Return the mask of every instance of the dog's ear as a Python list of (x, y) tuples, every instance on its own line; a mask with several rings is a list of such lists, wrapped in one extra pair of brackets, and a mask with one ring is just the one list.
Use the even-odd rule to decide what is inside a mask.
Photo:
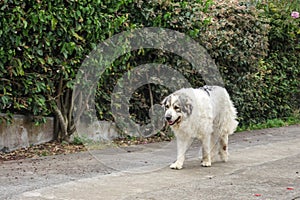
[(170, 96), (168, 96), (164, 98), (165, 99), (161, 101), (162, 108), (163, 106), (165, 109), (165, 105), (168, 104), (166, 103), (170, 101)]
[(191, 115), (193, 108), (193, 107), (191, 102), (187, 102), (184, 107), (185, 111), (186, 111), (187, 115)]
[(187, 96), (186, 95), (183, 95), (179, 96), (179, 98), (181, 103), (182, 109), (182, 111), (185, 113), (189, 116), (192, 113), (193, 107), (191, 99)]

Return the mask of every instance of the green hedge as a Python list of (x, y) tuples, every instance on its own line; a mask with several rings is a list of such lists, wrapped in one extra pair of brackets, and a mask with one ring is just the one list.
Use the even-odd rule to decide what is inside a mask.
[(264, 10), (263, 17), (267, 17), (270, 26), (268, 34), (268, 52), (267, 56), (260, 60), (256, 66), (255, 71), (245, 76), (246, 80), (242, 81), (241, 80), (239, 85), (243, 88), (247, 88), (246, 85), (249, 85), (248, 89), (244, 94), (243, 101), (247, 106), (243, 107), (241, 103), (239, 107), (242, 114), (243, 121), (247, 123), (258, 123), (265, 122), (269, 119), (279, 118), (284, 119), (290, 116), (295, 115), (299, 112), (300, 105), (299, 101), (300, 87), (300, 25), (300, 19), (293, 19), (291, 16), (292, 11), (300, 11), (300, 4), (295, 1), (286, 2), (277, 0), (273, 1), (265, 1), (257, 6)]
[[(300, 11), (298, 3), (283, 4), (279, 1), (254, 1), (259, 4), (244, 3), (236, 1), (203, 1), (199, 0), (185, 1), (147, 1), (133, 0), (111, 1), (86, 0), (80, 1), (27, 1), (5, 0), (0, 2), (0, 107), (2, 112), (9, 113), (24, 113), (34, 115), (38, 121), (43, 121), (43, 116), (55, 115), (57, 119), (56, 127), (57, 137), (62, 138), (66, 137), (74, 132), (74, 123), (71, 115), (73, 107), (70, 101), (72, 93), (73, 81), (78, 69), (85, 57), (100, 42), (122, 31), (151, 26), (156, 26), (173, 29), (187, 34), (196, 40), (205, 47), (216, 62), (224, 78), (226, 87), (229, 91), (239, 112), (240, 123), (245, 124), (262, 122), (268, 119), (289, 117), (299, 106), (299, 68), (299, 36), (300, 19), (294, 19), (289, 16), (292, 11)], [(106, 72), (100, 80), (97, 92), (97, 111), (100, 119), (112, 120), (110, 109), (110, 95), (116, 82), (126, 71), (144, 63), (153, 62), (169, 64), (186, 76), (193, 86), (198, 87), (204, 83), (200, 75), (193, 71), (191, 65), (178, 56), (158, 50), (132, 51), (118, 59)], [(131, 111), (134, 119), (142, 123), (148, 123), (149, 116), (145, 116), (150, 106), (148, 85), (139, 89), (132, 98)], [(168, 92), (165, 88), (155, 85), (151, 85), (155, 103), (159, 102)]]
[(2, 112), (11, 113), (21, 113), (34, 115), (37, 123), (43, 122), (45, 115), (56, 115), (56, 128), (57, 137), (65, 138), (67, 133), (71, 134), (74, 129), (71, 115), (72, 111), (71, 105), (72, 87), (72, 81), (76, 74), (78, 69), (85, 57), (99, 42), (130, 27), (123, 26), (128, 16), (124, 15), (118, 15), (118, 9), (131, 1), (122, 1), (118, 2), (110, 1), (93, 1), (85, 0), (76, 2), (59, 0), (49, 2), (47, 1), (31, 1), (5, 0), (0, 2), (0, 75), (1, 79), (0, 86), (0, 107)]

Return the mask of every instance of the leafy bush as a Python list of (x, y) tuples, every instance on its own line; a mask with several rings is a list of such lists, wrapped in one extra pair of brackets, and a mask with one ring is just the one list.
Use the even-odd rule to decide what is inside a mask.
[[(155, 27), (157, 26), (179, 31), (185, 33), (191, 37), (196, 38), (200, 32), (208, 24), (210, 20), (205, 13), (212, 3), (212, 1), (193, 0), (188, 2), (176, 1), (143, 1), (137, 0), (130, 4), (120, 12), (131, 13), (128, 17), (128, 23), (140, 28), (147, 27)], [(117, 59), (117, 64), (114, 63), (113, 67), (106, 69), (106, 71), (101, 78), (97, 93), (97, 100), (98, 118), (105, 120), (113, 120), (112, 116), (110, 112), (111, 94), (115, 85), (118, 80), (126, 71), (143, 64), (150, 63), (156, 63), (167, 64), (173, 67), (184, 75), (192, 85), (197, 86), (203, 85), (203, 81), (200, 74), (197, 74), (190, 64), (179, 56), (171, 53), (160, 50), (149, 49), (144, 49), (141, 51), (134, 51), (129, 54), (131, 55), (125, 55), (118, 60)], [(151, 84), (140, 87), (132, 96), (130, 109), (133, 119), (140, 123), (148, 123), (150, 119), (149, 112), (152, 103), (158, 103), (170, 92), (164, 87), (157, 85)]]
[[(243, 116), (248, 114), (249, 109), (254, 109), (259, 103), (254, 104), (249, 102), (245, 104), (244, 99), (250, 96), (245, 90), (252, 92), (254, 84), (249, 75), (257, 71), (257, 63), (267, 55), (268, 51), (268, 33), (269, 27), (267, 18), (262, 17), (262, 10), (257, 9), (253, 6), (241, 4), (237, 1), (215, 1), (217, 2), (207, 1), (173, 2), (166, 1), (152, 2), (139, 1), (133, 7), (132, 15), (128, 19), (138, 27), (153, 26), (161, 26), (186, 33), (208, 49), (209, 53), (215, 60), (221, 71), (227, 87), (235, 100), (241, 115), (241, 121), (245, 122), (250, 119)], [(132, 54), (133, 58), (130, 61), (130, 66), (136, 66), (144, 63), (153, 62), (167, 64), (173, 67), (184, 75), (195, 88), (205, 84), (201, 76), (193, 70), (191, 65), (178, 56), (165, 52), (150, 50), (143, 54), (145, 55)], [(139, 90), (140, 92), (132, 98), (132, 112), (137, 113), (136, 120), (144, 123), (149, 121), (149, 116), (145, 115), (148, 111), (151, 105), (148, 87), (147, 85)], [(156, 103), (170, 91), (152, 85), (153, 90)], [(98, 100), (103, 104), (105, 101), (108, 106), (111, 98), (102, 94)], [(244, 84), (240, 84), (246, 80), (240, 78), (244, 76), (249, 78), (250, 83)], [(102, 88), (98, 91), (104, 91), (108, 87)], [(237, 91), (237, 85), (241, 86)], [(118, 74), (115, 70), (114, 74)]]
[(268, 1), (263, 4), (266, 16), (270, 18), (270, 23), (271, 29), (269, 33), (269, 39), (270, 47), (269, 54), (265, 61), (265, 66), (269, 72), (269, 75), (265, 77), (269, 90), (267, 91), (269, 96), (268, 100), (273, 103), (273, 109), (269, 111), (272, 117), (281, 118), (285, 118), (290, 116), (296, 111), (300, 109), (300, 35), (300, 18), (294, 20), (291, 16), (292, 11), (300, 11), (300, 4), (296, 1), (291, 1), (285, 2), (277, 0), (268, 2)]
[[(56, 116), (56, 130), (57, 138), (64, 139), (74, 132), (74, 122), (72, 116), (72, 110), (73, 80), (83, 60), (96, 45), (115, 34), (127, 30), (152, 26), (156, 26), (173, 29), (187, 34), (207, 48), (210, 54), (215, 60), (224, 78), (226, 87), (229, 91), (239, 112), (241, 124), (260, 122), (270, 118), (288, 117), (294, 109), (299, 109), (300, 100), (299, 89), (299, 19), (292, 19), (290, 15), (291, 11), (299, 9), (299, 5), (291, 3), (288, 7), (279, 1), (255, 1), (259, 4), (244, 3), (236, 0), (208, 1), (199, 0), (185, 1), (144, 1), (138, 0), (104, 1), (91, 0), (75, 1), (64, 1), (60, 0), (53, 2), (5, 0), (0, 2), (0, 107), (3, 113), (29, 113), (35, 116), (37, 120), (43, 120), (42, 116), (51, 115)], [(112, 120), (110, 109), (110, 96), (117, 81), (125, 72), (141, 64), (150, 62), (169, 64), (183, 74), (193, 86), (198, 87), (204, 84), (201, 76), (192, 69), (191, 64), (176, 55), (158, 50), (149, 50), (145, 49), (128, 53), (119, 58), (108, 68), (100, 79), (98, 84), (96, 108), (100, 119)], [(135, 119), (146, 124), (150, 117), (146, 115), (151, 105), (151, 95), (155, 104), (169, 92), (163, 87), (155, 85), (148, 85), (138, 89), (131, 99), (132, 104), (130, 109)]]
[(268, 20), (264, 17), (262, 17), (262, 10), (258, 9), (252, 5), (241, 3), (236, 0), (222, 0), (216, 2), (209, 10), (208, 16), (212, 18), (210, 25), (199, 36), (199, 40), (206, 48), (222, 69), (225, 77), (231, 77), (233, 72), (235, 75), (255, 71), (258, 61), (266, 56), (268, 51), (268, 35), (269, 27)]
[(294, 110), (299, 110), (299, 94), (300, 86), (299, 78), (300, 60), (299, 53), (300, 19), (292, 19), (290, 15), (293, 10), (300, 10), (300, 6), (294, 1), (287, 3), (280, 1), (256, 1), (252, 4), (235, 0), (227, 1), (217, 1), (211, 8), (207, 15), (212, 17), (212, 22), (199, 37), (199, 41), (208, 49), (211, 55), (215, 60), (225, 80), (225, 85), (230, 92), (239, 112), (240, 124), (244, 125), (254, 123), (263, 123), (269, 119), (280, 118), (284, 118), (293, 115)]
[(74, 129), (74, 125), (72, 121), (72, 97), (72, 80), (75, 76), (78, 68), (85, 57), (97, 44), (115, 33), (123, 30), (126, 16), (118, 16), (115, 12), (127, 1), (113, 2), (90, 1), (86, 0), (78, 2), (61, 0), (49, 2), (43, 1), (29, 1), (5, 0), (0, 2), (0, 22), (1, 26), (0, 35), (0, 75), (1, 79), (0, 86), (0, 107), (2, 112), (21, 113), (31, 114), (35, 116), (43, 116), (53, 114), (57, 117), (56, 131), (54, 131), (62, 137), (66, 137), (67, 133), (71, 134)]

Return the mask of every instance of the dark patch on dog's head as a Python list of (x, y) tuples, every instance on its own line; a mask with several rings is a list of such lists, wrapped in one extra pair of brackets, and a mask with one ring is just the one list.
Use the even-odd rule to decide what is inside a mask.
[(171, 96), (170, 95), (166, 97), (161, 103), (161, 104), (165, 109), (170, 106), (171, 102)]
[(180, 100), (181, 110), (189, 116), (190, 115), (191, 115), (193, 108), (191, 100), (189, 97), (183, 94), (179, 95), (178, 98), (179, 102)]

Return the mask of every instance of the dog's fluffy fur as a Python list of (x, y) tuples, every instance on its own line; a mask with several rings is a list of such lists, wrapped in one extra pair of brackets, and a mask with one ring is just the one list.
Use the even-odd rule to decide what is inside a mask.
[(162, 101), (162, 104), (165, 109), (165, 120), (167, 121), (175, 135), (177, 140), (177, 161), (171, 164), (170, 168), (175, 169), (181, 169), (185, 159), (185, 154), (191, 143), (193, 138), (198, 138), (202, 143), (202, 166), (209, 167), (213, 159), (219, 154), (221, 159), (226, 162), (228, 159), (228, 135), (233, 134), (238, 124), (236, 120), (236, 110), (225, 88), (217, 86), (206, 86), (196, 89), (190, 88), (186, 88), (179, 90), (168, 96)]

